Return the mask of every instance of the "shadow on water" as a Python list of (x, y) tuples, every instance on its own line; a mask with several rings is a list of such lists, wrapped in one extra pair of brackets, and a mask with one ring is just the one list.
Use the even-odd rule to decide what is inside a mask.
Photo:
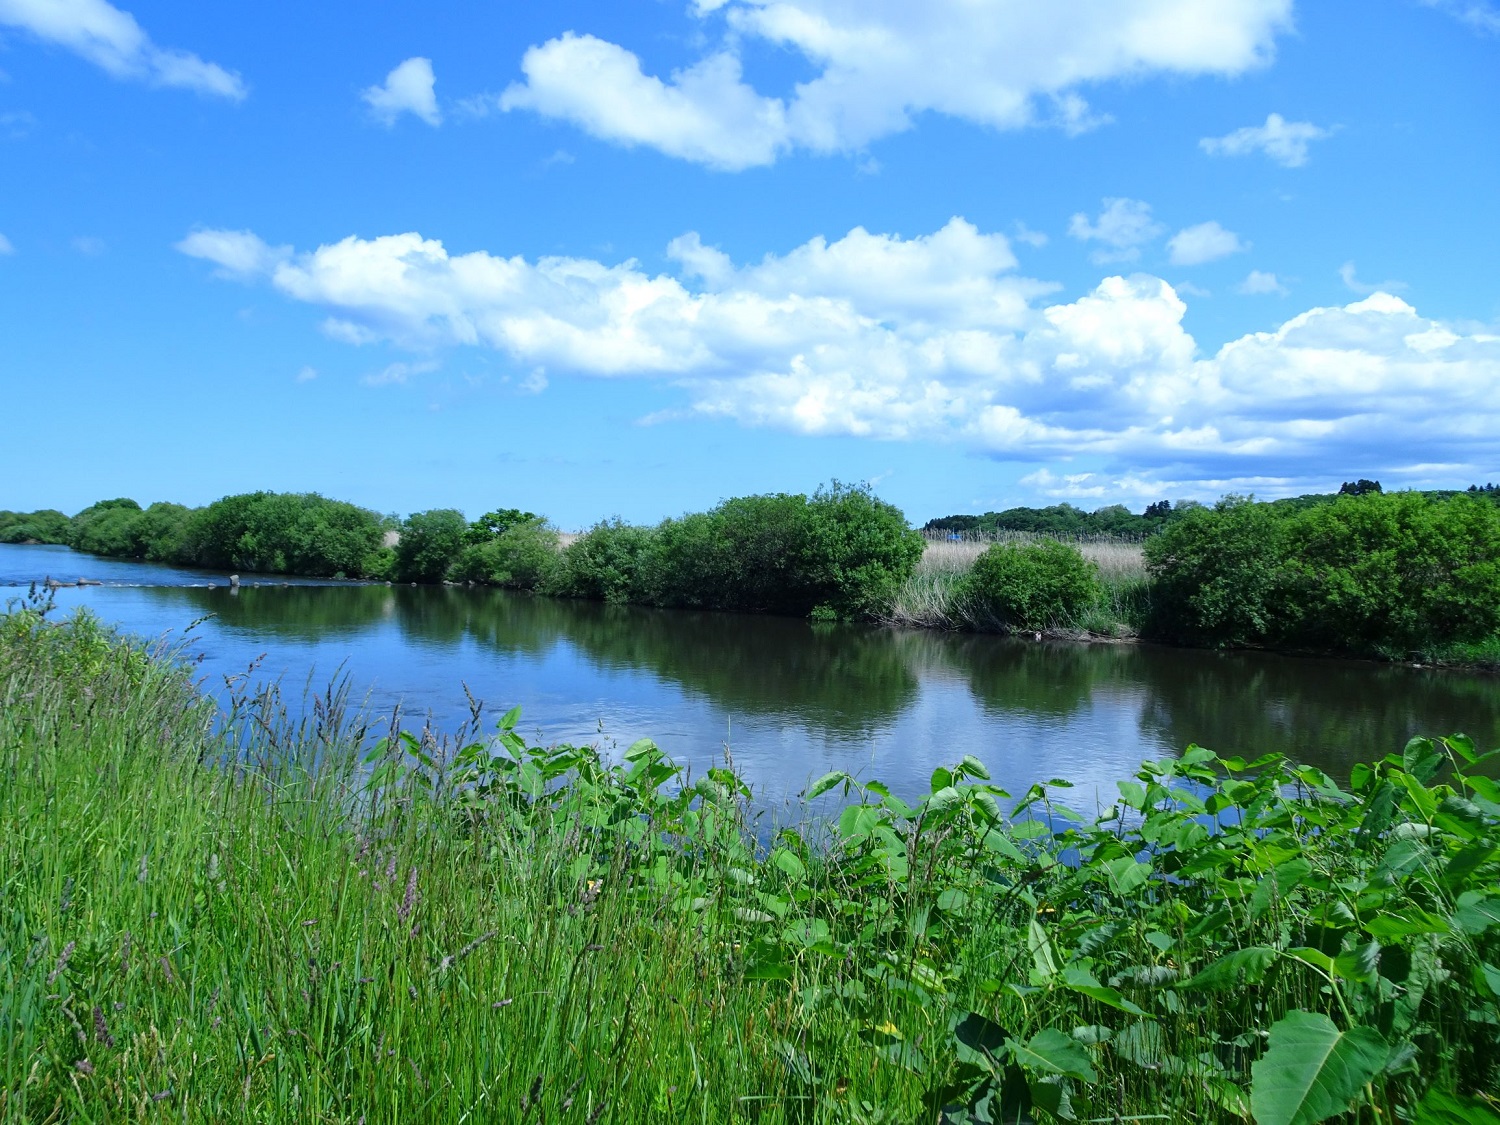
[(1373, 760), (1401, 748), (1414, 735), (1468, 734), (1485, 749), (1500, 745), (1500, 679), (1488, 674), (1468, 675), (1435, 669), (1339, 660), (1283, 657), (1253, 652), (1221, 653), (1138, 646), (1139, 677), (1147, 689), (1140, 722), (1168, 745), (1182, 747), (1194, 741), (1223, 754), (1255, 755), (1273, 750), (1318, 766), (1342, 781), (1356, 762)]

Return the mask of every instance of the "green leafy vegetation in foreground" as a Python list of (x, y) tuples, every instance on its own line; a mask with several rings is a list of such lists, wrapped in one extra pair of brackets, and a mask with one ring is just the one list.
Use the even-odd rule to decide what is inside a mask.
[(0, 1115), (9, 1120), (101, 1120), (148, 1116), (193, 1121), (909, 1122), (1178, 1121), (1303, 1125), (1324, 1120), (1482, 1125), (1500, 1120), (1500, 788), (1468, 739), (1414, 740), (1403, 753), (1356, 769), (1346, 784), (1275, 757), (1244, 763), (1192, 746), (1177, 759), (1147, 764), (1096, 822), (1065, 809), (1063, 782), (1036, 787), (1010, 804), (972, 756), (934, 773), (929, 794), (911, 804), (877, 783), (827, 774), (806, 795), (848, 802), (794, 829), (757, 822), (746, 785), (727, 767), (690, 779), (644, 741), (610, 764), (589, 748), (525, 746), (509, 713), (494, 739), (395, 733), (358, 758), (363, 733), (328, 692), (293, 726), (270, 690), (240, 696), (219, 723), (182, 670), (112, 637), (85, 615), (56, 626), (26, 609), (0, 620), (0, 770), (4, 895), (0, 930)]

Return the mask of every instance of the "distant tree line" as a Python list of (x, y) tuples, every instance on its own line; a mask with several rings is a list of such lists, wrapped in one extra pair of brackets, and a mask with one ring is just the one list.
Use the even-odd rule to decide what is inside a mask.
[[(1141, 514), (1132, 513), (1125, 505), (1117, 504), (1087, 511), (1068, 503), (1039, 507), (1018, 507), (981, 514), (956, 514), (930, 520), (921, 528), (924, 533), (977, 534), (1011, 531), (1066, 538), (1098, 536), (1143, 539), (1159, 532), (1188, 513), (1204, 509), (1204, 505), (1194, 500), (1158, 501), (1147, 505)], [(1383, 493), (1379, 480), (1361, 479), (1343, 482), (1337, 493), (1309, 494), (1266, 502), (1279, 510), (1301, 510), (1331, 503), (1342, 496), (1363, 496)], [(1500, 504), (1500, 485), (1470, 485), (1467, 491)], [(1436, 490), (1417, 493), (1435, 502), (1460, 494), (1451, 490)]]
[(1103, 536), (1138, 539), (1154, 533), (1178, 515), (1199, 506), (1196, 501), (1180, 501), (1176, 504), (1165, 500), (1150, 505), (1138, 515), (1121, 504), (1109, 505), (1090, 512), (1066, 503), (1039, 508), (1018, 507), (976, 515), (951, 515), (928, 521), (922, 529), (925, 533), (978, 534), (1011, 531), (1062, 537)]
[[(99, 502), (70, 517), (54, 510), (0, 513), (0, 542), (61, 543), (93, 554), (217, 570), (422, 583), (471, 583), (610, 602), (765, 613), (837, 620), (884, 617), (923, 556), (925, 543), (900, 510), (876, 497), (868, 487), (834, 483), (811, 494), (773, 494), (727, 499), (712, 509), (643, 526), (605, 520), (564, 545), (557, 528), (535, 513), (502, 507), (469, 522), (457, 509), (424, 510), (401, 519), (313, 493), (256, 492), (226, 497), (200, 508), (119, 498)], [(1129, 624), (1148, 636), (1181, 643), (1396, 655), (1475, 643), (1500, 645), (1500, 491), (1493, 483), (1459, 492), (1384, 492), (1376, 481), (1357, 480), (1336, 493), (1262, 502), (1230, 495), (1215, 505), (1159, 502), (1137, 517), (1118, 505), (1091, 513), (1066, 505), (932, 521), (927, 530), (1024, 530), (1044, 537), (1040, 544), (998, 544), (978, 561), (958, 592), (976, 611), (970, 626), (1038, 630), (1085, 621), (1106, 595), (1095, 566), (1059, 539), (1092, 534), (1150, 534), (1145, 543), (1146, 576), (1130, 594)]]

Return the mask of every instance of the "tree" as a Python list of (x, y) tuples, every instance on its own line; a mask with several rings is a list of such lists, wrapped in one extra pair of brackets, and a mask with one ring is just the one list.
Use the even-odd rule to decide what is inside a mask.
[(395, 576), (398, 581), (436, 583), (445, 579), (464, 547), (464, 537), (468, 526), (461, 512), (451, 509), (437, 509), (411, 514), (403, 524), (395, 552)]

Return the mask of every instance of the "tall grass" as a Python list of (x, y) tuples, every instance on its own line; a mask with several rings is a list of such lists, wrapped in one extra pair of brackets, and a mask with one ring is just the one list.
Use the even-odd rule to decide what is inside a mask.
[[(995, 542), (1033, 543), (1050, 537), (1024, 532), (1004, 531), (968, 534), (960, 539), (939, 535), (927, 535), (924, 553), (914, 573), (899, 586), (885, 620), (906, 627), (992, 630), (997, 626), (962, 597), (962, 582), (977, 558)], [(1064, 626), (1067, 632), (1113, 637), (1134, 636), (1142, 623), (1148, 583), (1142, 544), (1133, 540), (1099, 536), (1061, 539), (1077, 548), (1083, 557), (1096, 565), (1105, 597), (1080, 619)]]
[(1287, 1110), (1309, 1088), (1344, 1120), (1493, 1121), (1500, 1057), (1494, 964), (1500, 963), (1500, 787), (1469, 767), (1477, 755), (1465, 739), (1413, 743), (1404, 756), (1356, 772), (1351, 791), (1272, 757), (1249, 765), (1192, 748), (1178, 761), (1148, 764), (1098, 824), (1065, 810), (1056, 787), (1033, 789), (1007, 813), (976, 758), (937, 771), (921, 800), (830, 773), (807, 796), (840, 798), (827, 819), (784, 828), (757, 822), (749, 789), (726, 767), (690, 779), (645, 741), (611, 764), (587, 748), (524, 746), (509, 713), (489, 740), (392, 731), (369, 749), (337, 690), (310, 700), (307, 718), (290, 724), (274, 689), (241, 692), (221, 716), (194, 691), (187, 671), (78, 617), (58, 626), (28, 610), (0, 619), (0, 871), (0, 1119), (17, 1120), (680, 1122), (1314, 1121)]

